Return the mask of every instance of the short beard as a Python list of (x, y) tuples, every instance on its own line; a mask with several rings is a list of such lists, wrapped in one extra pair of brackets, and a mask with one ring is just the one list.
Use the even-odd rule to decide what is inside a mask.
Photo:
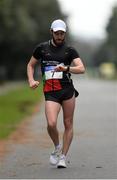
[(63, 45), (65, 41), (65, 38), (60, 44), (56, 43), (56, 41), (52, 35), (52, 37), (53, 41), (55, 45), (59, 47)]

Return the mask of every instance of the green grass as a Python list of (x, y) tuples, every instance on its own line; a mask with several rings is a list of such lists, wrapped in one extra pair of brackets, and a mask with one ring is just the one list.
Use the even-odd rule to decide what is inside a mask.
[(25, 117), (32, 114), (34, 110), (34, 105), (40, 101), (42, 96), (42, 85), (38, 88), (34, 90), (31, 90), (26, 84), (15, 90), (13, 90), (4, 95), (1, 95), (0, 98), (0, 139), (4, 139), (8, 137), (16, 128), (18, 125), (24, 118)]

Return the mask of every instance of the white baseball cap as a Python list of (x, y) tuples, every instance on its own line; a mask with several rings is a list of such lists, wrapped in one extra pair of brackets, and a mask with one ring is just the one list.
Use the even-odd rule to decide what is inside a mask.
[(54, 21), (53, 21), (51, 25), (51, 30), (53, 30), (55, 32), (60, 30), (66, 32), (66, 26), (65, 22), (59, 19), (58, 19)]

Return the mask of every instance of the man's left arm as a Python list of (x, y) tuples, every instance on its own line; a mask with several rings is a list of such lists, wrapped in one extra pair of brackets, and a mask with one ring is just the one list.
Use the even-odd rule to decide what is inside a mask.
[(69, 68), (69, 72), (72, 73), (77, 74), (81, 74), (85, 73), (85, 67), (81, 59), (78, 57), (79, 58), (75, 58), (72, 62), (73, 62), (73, 66), (70, 66)]
[(58, 64), (54, 70), (57, 71), (65, 71), (75, 74), (81, 74), (85, 73), (85, 67), (81, 59), (78, 57), (79, 58), (75, 58), (72, 62), (73, 62), (73, 66), (64, 66), (60, 64), (59, 66)]

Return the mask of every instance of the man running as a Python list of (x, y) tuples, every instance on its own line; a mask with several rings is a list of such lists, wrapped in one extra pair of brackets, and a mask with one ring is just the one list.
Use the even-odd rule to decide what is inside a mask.
[[(51, 32), (52, 39), (46, 42), (38, 44), (33, 52), (33, 54), (27, 66), (27, 71), (29, 86), (33, 89), (37, 88), (39, 84), (39, 81), (34, 80), (34, 70), (35, 66), (39, 61), (41, 64), (41, 68), (43, 80), (43, 90), (45, 98), (45, 111), (47, 122), (47, 127), (48, 133), (54, 144), (55, 149), (50, 156), (50, 163), (57, 166), (57, 168), (66, 168), (66, 156), (68, 152), (73, 136), (73, 118), (75, 106), (75, 97), (77, 97), (79, 93), (74, 89), (73, 82), (71, 78), (71, 73), (76, 74), (80, 74), (85, 72), (85, 68), (81, 59), (77, 51), (73, 47), (69, 46), (65, 43), (65, 37), (67, 28), (65, 22), (59, 19), (56, 20), (51, 23), (50, 33)], [(62, 108), (63, 112), (63, 121), (65, 130), (63, 136), (63, 143), (62, 148), (59, 141), (59, 132), (57, 128), (57, 119), (61, 108)], [(71, 67), (71, 63), (73, 64)]]

